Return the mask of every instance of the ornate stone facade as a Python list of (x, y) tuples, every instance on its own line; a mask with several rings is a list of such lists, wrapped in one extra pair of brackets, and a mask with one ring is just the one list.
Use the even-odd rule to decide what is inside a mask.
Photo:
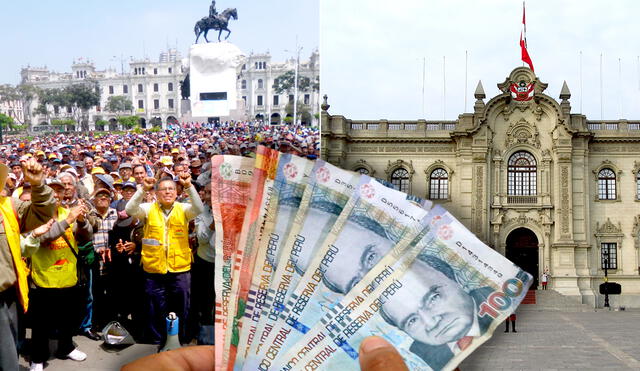
[[(552, 276), (552, 288), (566, 295), (579, 296), (586, 303), (601, 307), (603, 300), (598, 293), (598, 285), (603, 282), (602, 253), (607, 249), (615, 257), (616, 269), (609, 269), (609, 279), (622, 284), (622, 295), (613, 299), (612, 303), (640, 308), (640, 122), (624, 120), (614, 121), (589, 120), (581, 114), (571, 114), (569, 88), (564, 84), (558, 101), (545, 94), (546, 85), (527, 67), (518, 67), (498, 87), (503, 92), (487, 101), (481, 83), (476, 90), (474, 112), (461, 114), (456, 121), (362, 121), (329, 114), (326, 102), (322, 108), (322, 157), (332, 163), (347, 169), (361, 171), (390, 181), (392, 170), (402, 167), (409, 173), (411, 194), (441, 203), (482, 240), (507, 257), (519, 248), (516, 237), (526, 232), (537, 245), (533, 257), (519, 264), (528, 264), (530, 273), (539, 276), (548, 267)], [(532, 86), (533, 96), (528, 98), (511, 92), (519, 86)], [(446, 184), (446, 194), (431, 191)]]

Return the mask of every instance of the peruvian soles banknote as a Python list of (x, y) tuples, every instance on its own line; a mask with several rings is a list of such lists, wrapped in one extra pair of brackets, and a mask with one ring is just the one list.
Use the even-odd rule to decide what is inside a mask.
[(264, 330), (264, 325), (260, 326), (261, 310), (267, 298), (267, 293), (273, 273), (276, 269), (281, 247), (293, 222), (295, 213), (299, 206), (307, 184), (309, 175), (315, 163), (304, 158), (288, 154), (281, 154), (274, 183), (274, 192), (271, 199), (256, 258), (255, 267), (247, 298), (247, 309), (242, 320), (238, 342), (239, 346), (235, 359), (236, 367), (241, 367), (247, 354), (260, 344), (256, 340)]
[(235, 360), (239, 338), (239, 330), (247, 305), (248, 294), (261, 232), (274, 186), (274, 182), (280, 153), (264, 146), (258, 146), (256, 156), (251, 184), (249, 204), (246, 210), (241, 233), (239, 238), (238, 247), (235, 254), (235, 262), (232, 273), (232, 283), (227, 321), (228, 325), (224, 337), (224, 349), (222, 365), (223, 369), (231, 369)]
[(531, 276), (479, 240), (449, 213), (440, 208), (434, 208), (428, 232), (396, 262), (367, 275), (345, 298), (328, 313), (293, 347), (277, 361), (279, 370), (327, 369), (355, 370), (359, 368), (357, 351), (364, 337), (374, 335), (383, 337), (397, 348), (411, 370), (452, 370), (469, 354), (488, 339), (499, 324), (518, 307), (532, 282)]
[(247, 364), (248, 369), (269, 369), (271, 362), (281, 350), (292, 345), (346, 294), (372, 268), (391, 250), (393, 246), (405, 237), (411, 239), (422, 229), (421, 222), (429, 212), (406, 199), (406, 194), (386, 187), (368, 176), (362, 175), (351, 199), (335, 222), (329, 233), (314, 256), (304, 275), (291, 295), (285, 310), (279, 313), (282, 320), (278, 323), (278, 331), (272, 343)]
[[(211, 179), (212, 189), (211, 200), (216, 232), (215, 248), (216, 252), (215, 259), (216, 268), (214, 276), (216, 297), (215, 302), (215, 317), (214, 328), (216, 344), (224, 344), (224, 336), (229, 319), (228, 306), (231, 299), (232, 275), (232, 264), (249, 198), (250, 188), (255, 160), (250, 158), (235, 156), (219, 156), (212, 157)], [(215, 349), (215, 371), (221, 370), (224, 357), (224, 349), (221, 345)]]
[[(272, 304), (267, 304), (268, 308), (263, 314), (268, 327), (272, 328), (279, 317), (290, 289), (295, 288), (298, 282), (306, 270), (312, 258), (328, 234), (358, 184), (360, 174), (338, 168), (319, 159), (315, 164), (310, 176), (298, 210), (281, 253), (277, 269), (274, 275), (267, 295), (272, 298)], [(276, 332), (272, 330), (262, 342), (267, 346), (271, 344)], [(250, 363), (255, 362), (256, 354), (249, 355)]]

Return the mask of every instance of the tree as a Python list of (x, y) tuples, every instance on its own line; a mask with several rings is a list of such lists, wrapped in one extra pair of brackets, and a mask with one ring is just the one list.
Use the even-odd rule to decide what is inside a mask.
[(122, 128), (128, 129), (133, 127), (137, 124), (139, 123), (139, 117), (135, 116), (122, 116), (117, 119), (117, 121), (124, 127)]
[(71, 105), (73, 115), (77, 122), (80, 122), (82, 130), (88, 131), (88, 112), (91, 108), (100, 104), (100, 89), (98, 83), (95, 81), (88, 81), (84, 83), (70, 85), (64, 88), (64, 90), (69, 96), (69, 102)]
[(0, 126), (2, 129), (3, 130), (7, 130), (8, 128), (12, 128), (14, 123), (14, 119), (11, 117), (7, 115), (0, 113)]
[[(275, 79), (273, 87), (275, 92), (278, 94), (280, 94), (293, 91), (295, 84), (295, 70), (289, 70)], [(312, 82), (310, 78), (305, 76), (298, 75), (298, 91), (306, 92), (311, 91), (319, 91), (319, 78), (316, 76), (315, 80)]]
[(127, 111), (133, 111), (133, 105), (131, 101), (128, 97), (124, 96), (110, 96), (107, 101), (105, 108), (106, 111), (115, 113), (119, 113)]
[(22, 84), (15, 87), (6, 83), (5, 85), (0, 85), (0, 103), (5, 103), (13, 101), (18, 101), (22, 104), (25, 120), (21, 122), (16, 114), (13, 115), (14, 120), (20, 124), (26, 123), (30, 118), (30, 106), (32, 101), (36, 96), (37, 89), (33, 85)]

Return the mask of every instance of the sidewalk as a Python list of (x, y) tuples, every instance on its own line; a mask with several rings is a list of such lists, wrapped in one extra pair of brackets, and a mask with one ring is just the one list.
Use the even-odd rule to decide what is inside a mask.
[[(569, 313), (565, 312), (528, 310), (518, 312), (517, 333), (504, 333), (504, 325), (499, 326), (491, 339), (484, 344), (459, 366), (462, 371), (543, 370), (640, 370), (640, 348), (637, 341), (640, 337), (640, 311), (606, 311), (600, 309), (596, 312)], [(158, 346), (150, 345), (134, 345), (119, 352), (109, 353), (100, 347), (101, 342), (92, 341), (84, 337), (79, 336), (74, 338), (80, 349), (88, 354), (87, 360), (79, 363), (69, 360), (51, 359), (45, 371), (60, 371), (81, 368), (85, 371), (117, 370), (124, 364), (140, 357), (155, 353)], [(28, 363), (21, 357), (21, 365), (28, 367)]]

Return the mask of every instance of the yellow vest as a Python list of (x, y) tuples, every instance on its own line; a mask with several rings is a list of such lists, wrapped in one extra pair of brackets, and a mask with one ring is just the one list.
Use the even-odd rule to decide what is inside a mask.
[(144, 229), (141, 260), (144, 271), (151, 273), (184, 272), (190, 269), (192, 258), (188, 236), (188, 222), (181, 204), (175, 203), (166, 223), (163, 212), (158, 202), (153, 202), (149, 211)]
[[(41, 246), (32, 256), (32, 270), (31, 274), (33, 281), (37, 286), (47, 288), (65, 288), (74, 286), (77, 282), (77, 259), (62, 236), (53, 241), (47, 246)], [(64, 232), (76, 253), (78, 252), (77, 245), (73, 233), (73, 224)], [(58, 221), (65, 219), (69, 213), (68, 209), (58, 207)]]
[(21, 255), (20, 242), (20, 233), (18, 219), (17, 215), (15, 211), (10, 197), (0, 197), (0, 211), (2, 214), (5, 233), (9, 246), (13, 261), (17, 279), (17, 287), (19, 300), (25, 312), (28, 310), (28, 284), (27, 279), (28, 273), (28, 269)]

